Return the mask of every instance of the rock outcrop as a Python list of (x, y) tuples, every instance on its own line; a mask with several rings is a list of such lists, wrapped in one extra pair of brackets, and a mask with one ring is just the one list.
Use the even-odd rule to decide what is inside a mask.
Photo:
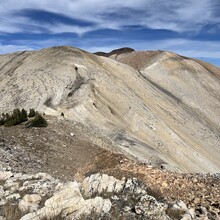
[(171, 203), (165, 201), (158, 201), (152, 196), (148, 195), (146, 186), (135, 178), (128, 179), (124, 178), (120, 180), (105, 174), (94, 174), (85, 178), (81, 183), (74, 181), (65, 183), (53, 178), (49, 175), (44, 173), (40, 173), (33, 175), (28, 174), (14, 173), (10, 177), (7, 171), (1, 169), (0, 202), (0, 218), (3, 219), (39, 220), (52, 219), (120, 219), (146, 219), (159, 220), (180, 219), (184, 220), (201, 219), (206, 219), (208, 214), (206, 209), (203, 207), (200, 208), (200, 212), (198, 215), (198, 210), (188, 209), (184, 202), (178, 201)]
[(100, 57), (75, 48), (67, 47), (55, 47), (38, 51), (14, 53), (6, 55), (0, 55), (0, 112), (7, 112), (12, 110), (16, 107), (28, 109), (32, 108), (50, 115), (63, 115), (68, 119), (82, 123), (91, 129), (111, 139), (123, 153), (132, 157), (173, 171), (214, 173), (219, 172), (220, 166), (219, 158), (220, 154), (220, 126), (220, 73), (219, 68), (191, 59), (183, 57), (173, 53), (160, 51), (152, 52), (138, 52), (129, 50), (128, 53), (120, 52), (114, 57), (117, 61), (104, 57)]

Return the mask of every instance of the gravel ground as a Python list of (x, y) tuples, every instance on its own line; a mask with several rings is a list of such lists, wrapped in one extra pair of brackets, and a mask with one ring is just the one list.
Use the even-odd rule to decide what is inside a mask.
[(104, 138), (90, 131), (85, 127), (78, 123), (73, 123), (64, 119), (58, 119), (54, 117), (45, 116), (49, 124), (48, 128), (26, 128), (22, 125), (6, 128), (0, 126), (0, 152), (1, 156), (0, 165), (4, 167), (11, 167), (14, 172), (32, 173), (41, 172), (45, 172), (57, 178), (64, 180), (71, 180), (76, 179), (80, 181), (86, 176), (99, 172), (114, 176), (118, 178), (126, 177), (131, 178), (136, 177), (147, 185), (150, 194), (160, 200), (170, 200), (168, 201), (180, 200), (184, 201), (188, 207), (196, 208), (197, 212), (200, 213), (200, 206), (204, 207), (208, 210), (210, 219), (217, 219), (220, 214), (220, 174), (185, 174), (169, 172), (163, 169), (132, 161), (121, 154), (116, 152), (112, 152), (113, 146), (111, 142)]

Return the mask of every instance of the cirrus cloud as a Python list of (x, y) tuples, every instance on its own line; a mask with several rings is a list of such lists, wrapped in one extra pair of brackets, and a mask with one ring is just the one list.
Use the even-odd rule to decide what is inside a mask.
[[(63, 24), (61, 30), (67, 32), (82, 33), (103, 28), (118, 29), (128, 25), (141, 25), (139, 26), (155, 29), (165, 29), (179, 32), (198, 31), (204, 26), (209, 23), (215, 23), (219, 22), (219, 18), (216, 12), (216, 0), (184, 0), (186, 1), (159, 0), (155, 1), (151, 0), (129, 0), (125, 1), (93, 0), (56, 0), (21, 0), (18, 2), (14, 0), (9, 0), (0, 2), (0, 12), (1, 22), (5, 27), (7, 25), (11, 29), (5, 29), (0, 27), (0, 32), (24, 31), (22, 24), (26, 25), (29, 24), (37, 27), (47, 24), (47, 20), (38, 22), (38, 18), (34, 20), (30, 17), (26, 17), (25, 10), (32, 10), (45, 11), (65, 16), (69, 18), (86, 21), (93, 22), (94, 25), (82, 31), (83, 28), (75, 28), (71, 29), (69, 25)], [(55, 23), (55, 27), (47, 25), (47, 31), (54, 32), (56, 25)], [(57, 28), (62, 25), (59, 23)], [(22, 17), (22, 12), (24, 13)]]
[(219, 59), (220, 47), (219, 49), (220, 37), (220, 4), (218, 0), (179, 0), (175, 1), (171, 0), (130, 0), (124, 1), (116, 0), (114, 1), (104, 0), (22, 0), (18, 1), (14, 0), (0, 1), (0, 53), (6, 53), (15, 50), (37, 49), (50, 46), (63, 44), (77, 46), (89, 51), (113, 49), (117, 47), (129, 46), (139, 50), (155, 49), (170, 50), (187, 56), (198, 57), (203, 57)]

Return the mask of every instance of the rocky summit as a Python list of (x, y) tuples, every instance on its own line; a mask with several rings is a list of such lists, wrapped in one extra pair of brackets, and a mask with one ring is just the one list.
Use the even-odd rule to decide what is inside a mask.
[[(41, 220), (74, 219), (173, 220), (179, 219), (186, 220), (216, 220), (220, 219), (220, 94), (220, 68), (199, 60), (188, 58), (168, 51), (136, 51), (131, 48), (120, 48), (108, 53), (100, 52), (94, 54), (72, 47), (60, 46), (36, 51), (26, 51), (0, 55), (0, 220)], [(36, 118), (44, 122), (44, 126), (33, 126), (34, 121), (39, 123)], [(30, 108), (35, 116), (26, 115)]]

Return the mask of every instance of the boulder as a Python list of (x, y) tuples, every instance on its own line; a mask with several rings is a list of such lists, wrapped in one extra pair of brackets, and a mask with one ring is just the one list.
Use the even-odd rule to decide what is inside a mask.
[(28, 212), (28, 211), (30, 212), (37, 211), (37, 210), (42, 199), (40, 195), (36, 194), (28, 194), (24, 196), (22, 200), (20, 200), (19, 205), (19, 209), (23, 212)]
[(105, 174), (102, 175), (98, 173), (99, 174), (94, 174), (89, 177), (85, 178), (82, 183), (81, 188), (85, 196), (89, 196), (93, 195), (97, 193), (99, 194), (106, 193), (118, 193), (122, 191), (125, 185), (125, 180), (119, 180), (113, 177), (114, 176), (109, 176)]
[(10, 171), (0, 171), (0, 181), (5, 181), (9, 179), (9, 178), (13, 176), (13, 173)]
[(170, 217), (166, 216), (165, 211), (167, 207), (168, 206), (165, 206), (161, 203), (157, 202), (155, 198), (151, 196), (146, 194), (141, 197), (139, 201), (136, 205), (135, 207), (135, 211), (138, 215), (142, 215), (153, 219), (170, 219), (168, 218)]
[(173, 204), (172, 209), (180, 210), (183, 211), (187, 211), (188, 209), (186, 205), (183, 201), (179, 200), (180, 201), (177, 201)]
[(0, 185), (0, 201), (4, 195), (4, 191), (3, 186)]
[(43, 219), (45, 218), (52, 219), (58, 216), (62, 216), (66, 219), (78, 219), (84, 216), (90, 215), (92, 212), (97, 213), (98, 216), (101, 216), (110, 211), (111, 207), (111, 203), (109, 199), (104, 199), (100, 197), (96, 197), (92, 199), (85, 200), (82, 195), (80, 191), (79, 184), (76, 182), (70, 182), (65, 185), (61, 190), (57, 192), (49, 199), (45, 202), (45, 206), (37, 211), (28, 214), (22, 217), (21, 220), (38, 219)]

